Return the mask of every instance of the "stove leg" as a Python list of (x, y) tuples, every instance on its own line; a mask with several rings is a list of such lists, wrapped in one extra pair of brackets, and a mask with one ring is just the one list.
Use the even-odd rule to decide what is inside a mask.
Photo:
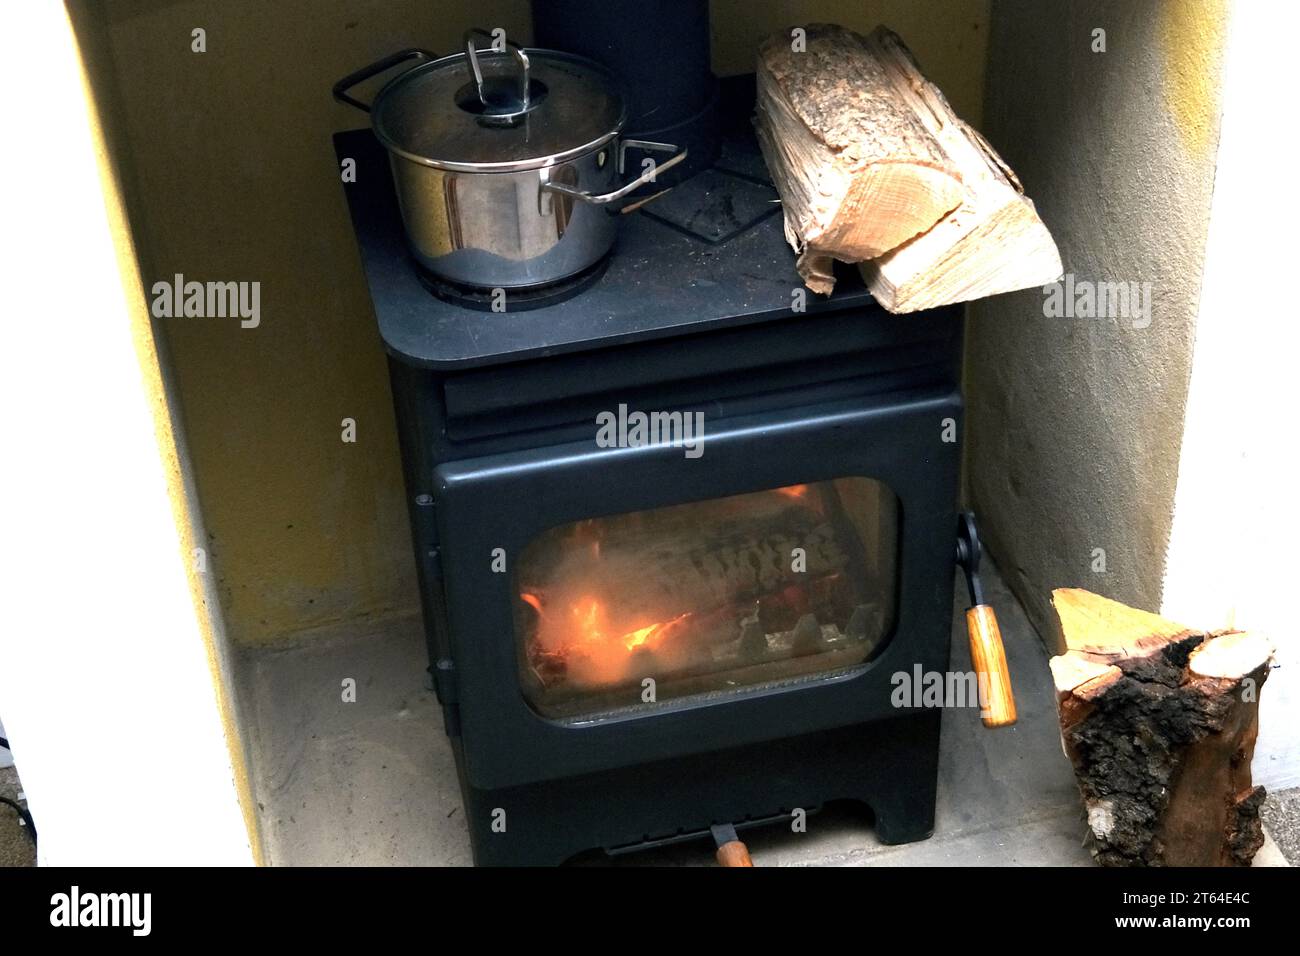
[(884, 845), (895, 845), (915, 842), (929, 838), (934, 833), (934, 814), (932, 808), (926, 814), (899, 808), (887, 809), (883, 812), (877, 811), (875, 828), (877, 837)]
[(929, 838), (934, 833), (937, 790), (940, 716), (938, 710), (904, 718), (890, 742), (902, 745), (902, 749), (895, 751), (888, 773), (881, 775), (888, 784), (878, 788), (867, 801), (875, 814), (876, 837), (885, 845), (905, 844)]

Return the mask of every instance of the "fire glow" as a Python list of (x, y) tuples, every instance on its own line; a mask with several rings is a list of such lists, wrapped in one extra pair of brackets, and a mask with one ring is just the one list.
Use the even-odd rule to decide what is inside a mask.
[[(822, 497), (811, 484), (797, 484), (728, 499), (680, 506), (677, 511), (634, 513), (611, 519), (589, 519), (571, 526), (546, 573), (537, 574), (518, 594), (526, 615), (527, 665), (543, 687), (611, 688), (669, 674), (709, 670), (736, 655), (744, 618), (760, 614), (776, 633), (790, 629), (817, 605), (838, 604), (834, 597), (843, 587), (838, 550), (826, 546), (814, 523), (824, 515)], [(807, 580), (789, 571), (788, 556), (791, 541), (823, 541), (818, 560), (828, 566)], [(730, 529), (711, 538), (695, 530), (707, 509), (708, 520)], [(751, 653), (761, 657), (761, 646), (750, 640)], [(685, 521), (681, 508), (693, 513)]]
[(537, 594), (524, 593), (519, 596), (536, 612), (541, 621), (538, 631), (538, 639), (547, 651), (568, 657), (569, 650), (577, 649), (589, 656), (606, 657), (608, 652), (630, 653), (642, 648), (653, 650), (690, 619), (690, 611), (627, 631), (612, 622), (606, 606), (593, 597), (583, 597), (568, 606), (568, 615), (561, 614), (557, 623), (546, 610)]

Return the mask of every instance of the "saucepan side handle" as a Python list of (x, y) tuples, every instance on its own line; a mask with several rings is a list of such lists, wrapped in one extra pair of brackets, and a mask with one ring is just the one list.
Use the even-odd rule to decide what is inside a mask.
[(363, 102), (349, 95), (348, 91), (360, 83), (392, 68), (410, 59), (425, 61), (437, 58), (432, 52), (417, 48), (410, 48), (389, 55), (344, 77), (334, 84), (332, 91), (333, 97), (339, 101), (355, 107), (365, 112), (370, 112), (371, 105)]
[(558, 193), (586, 203), (604, 205), (614, 202), (626, 197), (642, 185), (655, 182), (658, 174), (679, 164), (687, 158), (687, 149), (668, 144), (629, 139), (621, 141), (618, 148), (617, 168), (621, 175), (624, 171), (626, 149), (633, 148), (645, 150), (675, 152), (671, 158), (662, 163), (653, 164), (638, 177), (615, 190), (604, 193), (593, 193), (556, 182), (545, 182), (540, 186), (543, 191)]

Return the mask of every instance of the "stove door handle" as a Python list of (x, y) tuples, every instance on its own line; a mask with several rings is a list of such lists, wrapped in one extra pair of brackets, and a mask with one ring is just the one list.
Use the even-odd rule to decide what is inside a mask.
[(620, 174), (624, 172), (626, 149), (631, 148), (659, 151), (677, 151), (673, 157), (662, 163), (652, 164), (637, 178), (610, 192), (595, 194), (560, 183), (548, 181), (542, 183), (540, 188), (545, 192), (557, 193), (589, 204), (604, 205), (623, 199), (642, 185), (655, 182), (658, 174), (679, 164), (687, 158), (687, 148), (656, 142), (628, 139), (620, 142), (618, 149), (617, 168)]
[(994, 609), (985, 603), (968, 608), (966, 617), (971, 656), (979, 687), (983, 709), (981, 715), (983, 725), (992, 728), (1014, 725), (1018, 719), (1005, 651)]
[(985, 602), (979, 572), (982, 549), (973, 512), (962, 512), (958, 517), (956, 560), (966, 575), (972, 605), (965, 611), (972, 663), (978, 680), (982, 720), (985, 726), (992, 728), (1016, 724), (1017, 715), (1005, 650), (994, 609)]
[(372, 106), (349, 95), (348, 91), (360, 83), (388, 70), (409, 59), (428, 61), (437, 58), (432, 52), (418, 48), (410, 48), (389, 55), (344, 77), (333, 85), (332, 94), (335, 99), (369, 113)]

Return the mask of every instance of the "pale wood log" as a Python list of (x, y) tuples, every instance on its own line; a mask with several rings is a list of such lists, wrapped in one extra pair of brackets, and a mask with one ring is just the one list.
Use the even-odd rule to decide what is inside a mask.
[(964, 200), (960, 174), (948, 161), (921, 121), (893, 91), (884, 66), (863, 37), (835, 25), (815, 24), (807, 27), (806, 50), (794, 51), (789, 33), (771, 36), (760, 47), (757, 70), (756, 124), (761, 146), (784, 205), (786, 236), (800, 256), (800, 271), (815, 291), (830, 292), (829, 256), (851, 261), (873, 258), (924, 232)]
[(1088, 819), (1090, 844), (1095, 860), (1105, 865), (1247, 865), (1264, 840), (1257, 810), (1265, 797), (1264, 787), (1252, 786), (1250, 765), (1258, 729), (1258, 694), (1272, 664), (1272, 648), (1267, 640), (1250, 632), (1202, 632), (1078, 589), (1059, 589), (1052, 594), (1067, 652), (1051, 659), (1064, 750), (1074, 767)]
[(980, 133), (958, 118), (939, 88), (925, 78), (914, 58), (896, 34), (880, 28), (871, 37), (872, 47), (891, 79), (891, 85), (938, 143), (947, 160), (959, 171), (966, 191), (961, 205), (925, 233), (861, 267), (863, 276), (877, 301), (891, 312), (911, 312), (1056, 282), (1063, 272), (1058, 249), (1013, 171)]
[(1084, 651), (1103, 656), (1135, 656), (1145, 648), (1160, 649), (1171, 639), (1191, 633), (1191, 629), (1155, 614), (1134, 608), (1082, 589), (1062, 588), (1053, 591), (1052, 603), (1057, 616), (1062, 648), (1072, 651)]
[(807, 28), (807, 52), (792, 52), (787, 34), (778, 34), (764, 43), (759, 53), (756, 124), (761, 145), (784, 205), (787, 238), (798, 254), (799, 273), (814, 292), (828, 293), (833, 289), (832, 258), (862, 263), (862, 273), (876, 299), (891, 312), (908, 312), (1054, 282), (1063, 272), (1054, 241), (1012, 172), (979, 133), (957, 118), (944, 96), (923, 74), (899, 36), (882, 26), (865, 38), (841, 27), (817, 24)]

